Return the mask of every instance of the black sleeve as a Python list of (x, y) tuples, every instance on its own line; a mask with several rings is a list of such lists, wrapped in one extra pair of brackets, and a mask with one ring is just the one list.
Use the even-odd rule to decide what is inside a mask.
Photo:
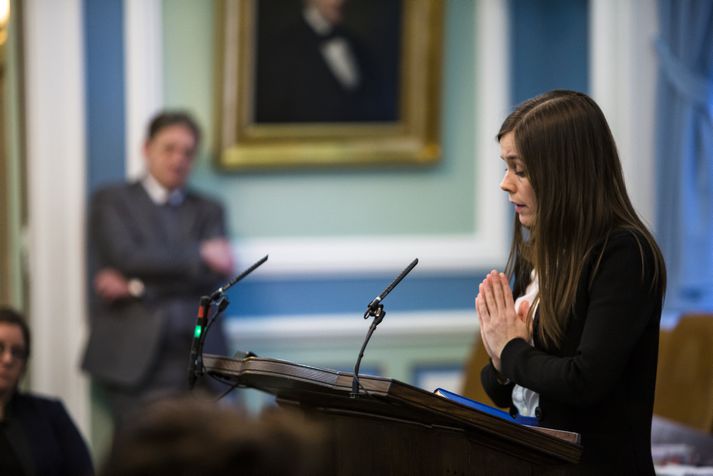
[(501, 355), (502, 373), (516, 383), (549, 398), (574, 406), (587, 406), (598, 402), (611, 392), (620, 379), (633, 350), (650, 321), (661, 317), (655, 312), (662, 300), (653, 284), (653, 254), (649, 251), (642, 251), (638, 240), (632, 233), (625, 233), (610, 239), (588, 291), (588, 299), (581, 336), (574, 355), (565, 357), (555, 356), (533, 347), (522, 339), (514, 339), (505, 346)]
[(63, 458), (62, 469), (59, 474), (69, 476), (90, 476), (94, 474), (94, 470), (91, 458), (86, 444), (78, 430), (71, 419), (64, 406), (60, 401), (49, 401), (52, 428), (55, 433), (57, 441), (60, 447), (60, 453)]
[(498, 374), (491, 361), (481, 370), (481, 382), (484, 389), (488, 395), (497, 406), (502, 407), (512, 407), (512, 391), (515, 383), (510, 382), (506, 384), (502, 384), (497, 380)]

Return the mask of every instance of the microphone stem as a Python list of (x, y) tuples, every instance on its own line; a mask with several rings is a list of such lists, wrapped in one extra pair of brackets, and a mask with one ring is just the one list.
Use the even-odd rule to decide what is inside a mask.
[(359, 394), (359, 388), (360, 384), (358, 374), (359, 376), (360, 363), (364, 356), (365, 349), (378, 324), (382, 321), (386, 313), (383, 309), (381, 305), (371, 324), (361, 348), (355, 365), (352, 386), (351, 398), (356, 398)]

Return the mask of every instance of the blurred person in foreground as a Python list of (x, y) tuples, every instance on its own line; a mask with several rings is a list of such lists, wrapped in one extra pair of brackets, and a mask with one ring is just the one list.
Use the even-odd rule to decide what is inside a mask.
[(88, 476), (93, 474), (93, 466), (87, 446), (64, 406), (59, 400), (42, 397), (18, 389), (19, 381), (26, 371), (31, 347), (31, 339), (29, 327), (22, 316), (14, 310), (2, 307), (0, 311), (0, 476)]
[[(106, 393), (115, 423), (120, 426), (139, 407), (150, 400), (188, 391), (187, 369), (195, 319), (200, 297), (211, 292), (225, 282), (233, 272), (233, 260), (226, 232), (222, 205), (187, 188), (187, 183), (200, 143), (200, 129), (191, 116), (181, 111), (164, 111), (155, 116), (149, 124), (143, 149), (147, 174), (138, 181), (107, 186), (96, 191), (92, 196), (88, 228), (92, 282), (90, 321), (90, 335), (82, 365)], [(225, 356), (227, 349), (221, 326), (215, 325), (207, 336), (205, 351)]]
[(664, 260), (653, 237), (635, 211), (628, 196), (614, 139), (602, 111), (590, 97), (574, 91), (553, 91), (523, 102), (504, 122), (498, 135), (505, 174), (500, 184), (515, 209), (514, 237), (505, 273), (491, 272), (480, 286), (476, 301), (482, 339), (491, 361), (481, 372), (483, 387), (498, 406), (509, 407), (514, 415), (530, 419), (532, 424), (580, 433), (583, 447), (582, 460), (574, 472), (588, 474), (654, 474), (651, 450), (651, 430), (658, 349), (659, 329), (666, 279)]
[(312, 476), (332, 474), (325, 458), (329, 453), (324, 429), (301, 415), (281, 409), (273, 409), (257, 418), (248, 417), (234, 409), (195, 399), (182, 398), (157, 402), (145, 407), (140, 417), (127, 424), (117, 435), (112, 448), (100, 471), (101, 476), (167, 476), (190, 475), (212, 476), (237, 475), (249, 476), (253, 475)]

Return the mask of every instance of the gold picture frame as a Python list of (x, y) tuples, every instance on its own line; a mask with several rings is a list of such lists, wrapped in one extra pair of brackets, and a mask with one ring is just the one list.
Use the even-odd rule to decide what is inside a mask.
[[(330, 121), (324, 120), (271, 118), (268, 114), (270, 106), (260, 106), (275, 96), (264, 93), (271, 82), (259, 77), (265, 65), (276, 63), (274, 53), (266, 54), (258, 45), (258, 22), (287, 17), (268, 10), (284, 0), (217, 0), (216, 15), (218, 60), (216, 66), (216, 138), (218, 167), (225, 170), (258, 170), (290, 167), (399, 164), (431, 164), (441, 157), (440, 134), (441, 52), (443, 15), (442, 0), (371, 0), (372, 9), (390, 5), (392, 17), (397, 24), (394, 30), (396, 61), (381, 60), (389, 68), (394, 68), (391, 77), (393, 103), (384, 100), (391, 112), (365, 113), (357, 119)], [(299, 81), (288, 74), (279, 80), (287, 87)], [(351, 1), (350, 7), (366, 8), (370, 0)], [(267, 17), (259, 18), (260, 8)], [(297, 0), (288, 0), (294, 4), (302, 4)], [(311, 107), (302, 110), (312, 112)]]

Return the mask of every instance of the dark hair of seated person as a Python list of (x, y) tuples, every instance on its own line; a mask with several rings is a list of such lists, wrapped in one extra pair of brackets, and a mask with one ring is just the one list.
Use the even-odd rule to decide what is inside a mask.
[(100, 471), (99, 476), (165, 476), (197, 475), (208, 476), (231, 475), (274, 475), (305, 476), (328, 474), (325, 462), (325, 433), (321, 427), (299, 414), (280, 409), (264, 412), (258, 417), (251, 417), (230, 407), (222, 407), (210, 400), (184, 397), (179, 399), (161, 401), (149, 406), (117, 434), (113, 446)]

